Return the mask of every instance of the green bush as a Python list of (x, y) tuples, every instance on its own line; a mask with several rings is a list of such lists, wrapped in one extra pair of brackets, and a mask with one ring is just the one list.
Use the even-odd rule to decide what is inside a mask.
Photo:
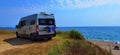
[(59, 31), (59, 30), (55, 33), (57, 34), (61, 34), (59, 35), (64, 34), (64, 35), (67, 34), (69, 33), (65, 31)]
[(71, 30), (69, 33), (70, 38), (82, 40), (85, 40), (84, 36), (82, 34), (75, 30)]
[(62, 31), (57, 31), (56, 34), (62, 34), (64, 32)]
[(56, 33), (57, 35), (55, 36), (65, 38), (69, 38), (69, 32), (63, 31), (57, 31)]
[[(66, 50), (68, 51), (70, 49), (66, 49), (71, 43), (69, 42), (71, 41), (66, 40), (64, 41), (63, 42), (53, 46), (53, 47), (48, 53), (48, 55), (64, 55), (64, 52), (66, 52)], [(64, 51), (64, 50), (65, 50), (65, 51)]]

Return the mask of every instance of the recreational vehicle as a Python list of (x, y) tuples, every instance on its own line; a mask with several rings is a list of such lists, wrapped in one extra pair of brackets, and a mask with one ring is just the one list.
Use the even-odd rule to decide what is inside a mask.
[(17, 30), (16, 31), (16, 35), (18, 38), (23, 37), (29, 38), (33, 40), (38, 39), (44, 38), (48, 38), (49, 40), (56, 35), (56, 26), (55, 21), (54, 14), (47, 14), (44, 12), (39, 13), (41, 14), (35, 14), (24, 17), (21, 18), (18, 25), (16, 25)]

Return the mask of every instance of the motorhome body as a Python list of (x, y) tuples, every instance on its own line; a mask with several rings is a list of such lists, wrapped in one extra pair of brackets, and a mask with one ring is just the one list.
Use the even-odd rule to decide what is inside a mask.
[(33, 39), (46, 38), (50, 39), (56, 35), (56, 28), (54, 14), (47, 14), (44, 12), (39, 13), (41, 14), (35, 14), (31, 15), (21, 18), (21, 21), (20, 19), (18, 26), (17, 24), (17, 29), (16, 33), (17, 37), (25, 37)]

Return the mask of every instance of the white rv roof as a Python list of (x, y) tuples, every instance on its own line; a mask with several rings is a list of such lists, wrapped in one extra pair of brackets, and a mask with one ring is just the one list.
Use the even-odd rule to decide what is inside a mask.
[(38, 14), (38, 18), (54, 18), (54, 15), (52, 14), (47, 14), (44, 12), (40, 12), (42, 13)]
[(39, 14), (35, 14), (27, 16), (26, 16), (20, 19), (22, 20), (33, 19), (37, 19), (37, 15)]
[(23, 18), (20, 19), (22, 20), (31, 19), (35, 19), (39, 18), (44, 19), (50, 18), (54, 18), (54, 15), (52, 14), (47, 14), (44, 12), (39, 13), (41, 14), (35, 14), (23, 17)]

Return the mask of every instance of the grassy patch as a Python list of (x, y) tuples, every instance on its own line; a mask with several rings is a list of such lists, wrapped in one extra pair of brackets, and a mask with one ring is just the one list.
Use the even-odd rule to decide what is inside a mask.
[(77, 31), (76, 30), (72, 30), (68, 32), (64, 32), (60, 31), (56, 34), (59, 36), (62, 36), (62, 38), (66, 38), (67, 36), (68, 39), (63, 41), (62, 43), (57, 44), (52, 47), (54, 48), (50, 48), (52, 49), (48, 52), (48, 55), (113, 55), (111, 53), (106, 50), (103, 49), (98, 46), (93, 44), (90, 42), (86, 41), (83, 35)]
[(75, 30), (72, 30), (67, 32), (63, 31), (57, 31), (57, 36), (61, 38), (66, 38), (69, 39), (67, 38), (74, 39), (78, 40), (76, 39), (81, 40), (85, 40), (84, 36), (79, 32)]
[(87, 41), (83, 40), (67, 40), (63, 41), (63, 42), (59, 44), (54, 46), (49, 52), (48, 55), (110, 55), (112, 54), (108, 52), (108, 51), (101, 48)]
[(15, 31), (5, 30), (0, 30), (0, 34), (15, 34)]
[(59, 37), (60, 38), (69, 38), (69, 32), (62, 31), (58, 31), (56, 32), (57, 36), (56, 34), (57, 38)]

